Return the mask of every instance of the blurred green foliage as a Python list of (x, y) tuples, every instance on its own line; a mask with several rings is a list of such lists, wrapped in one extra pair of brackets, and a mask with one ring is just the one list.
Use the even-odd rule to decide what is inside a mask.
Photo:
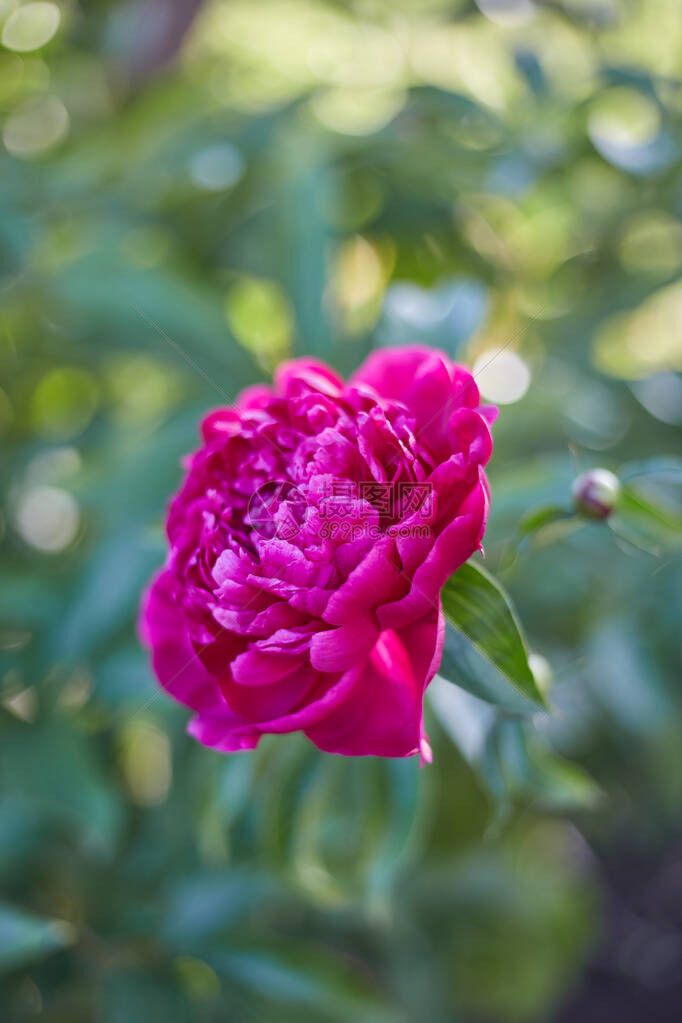
[[(3, 1020), (181, 1020), (546, 1021), (555, 1016), (596, 944), (608, 886), (599, 864), (625, 850), (655, 853), (681, 833), (682, 769), (679, 639), (679, 426), (682, 421), (682, 9), (671, 0), (477, 0), (241, 0), (37, 3), (0, 3), (0, 424), (6, 455), (3, 461), (0, 717), (0, 956)], [(257, 753), (221, 757), (185, 737), (186, 713), (159, 694), (133, 630), (140, 590), (163, 556), (162, 514), (203, 410), (230, 399), (289, 353), (313, 353), (349, 373), (372, 346), (416, 340), (441, 346), (475, 367), (486, 396), (503, 404), (495, 435), (487, 564), (512, 592), (535, 655), (533, 672), (553, 711), (536, 717), (532, 732), (460, 690), (436, 685), (428, 722), (435, 763), (351, 761), (322, 755), (296, 736), (264, 741)], [(620, 522), (573, 526), (569, 489), (576, 473), (599, 463), (631, 479)], [(634, 945), (614, 976), (662, 990), (680, 977), (680, 956), (642, 959)]]

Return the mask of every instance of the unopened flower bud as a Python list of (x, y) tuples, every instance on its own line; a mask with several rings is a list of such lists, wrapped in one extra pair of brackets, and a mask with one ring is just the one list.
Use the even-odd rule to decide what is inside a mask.
[(572, 491), (575, 506), (580, 513), (587, 517), (597, 519), (605, 519), (612, 513), (619, 499), (621, 488), (620, 482), (615, 474), (608, 470), (600, 468), (595, 468), (579, 475), (573, 482)]

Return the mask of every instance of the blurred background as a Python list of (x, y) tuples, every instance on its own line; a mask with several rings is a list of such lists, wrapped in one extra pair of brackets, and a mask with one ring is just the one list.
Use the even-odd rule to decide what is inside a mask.
[[(0, 954), (3, 1021), (360, 1021), (364, 1023), (553, 1023), (682, 1018), (682, 793), (679, 496), (682, 399), (682, 7), (674, 0), (130, 0), (0, 1), (0, 432), (3, 438), (0, 621)], [(134, 630), (140, 589), (164, 556), (163, 513), (180, 479), (179, 457), (196, 446), (198, 418), (292, 354), (312, 353), (348, 374), (374, 346), (416, 341), (438, 346), (473, 366), (486, 399), (499, 402), (486, 563), (513, 594), (535, 655), (533, 665), (553, 707), (520, 742), (491, 708), (452, 688), (427, 710), (434, 766), (323, 756), (298, 736), (266, 740), (256, 753), (220, 756), (185, 736), (186, 712), (158, 693)], [(541, 509), (568, 506), (575, 474), (599, 464), (640, 482), (634, 513), (600, 525), (557, 520)]]

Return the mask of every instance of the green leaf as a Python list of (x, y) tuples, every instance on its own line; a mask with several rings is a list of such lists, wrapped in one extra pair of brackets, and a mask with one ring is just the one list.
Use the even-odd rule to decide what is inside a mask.
[(598, 786), (582, 767), (559, 756), (540, 738), (539, 734), (524, 723), (500, 719), (497, 725), (499, 761), (510, 793), (524, 796), (534, 804), (548, 810), (563, 811), (577, 809), (591, 809), (600, 801), (602, 793)]
[(519, 534), (523, 537), (527, 536), (548, 525), (572, 515), (571, 512), (557, 505), (551, 505), (543, 505), (530, 511), (523, 516), (518, 527)]
[(474, 771), (495, 803), (495, 819), (499, 821), (505, 819), (509, 812), (510, 804), (505, 778), (501, 768), (497, 746), (497, 734), (498, 712), (489, 703), (475, 697), (460, 687), (451, 685), (443, 676), (437, 675), (427, 689), (428, 699), (440, 723), (466, 761)]
[(124, 967), (107, 974), (102, 986), (102, 1023), (127, 1023), (131, 1020), (162, 1019), (168, 1023), (188, 1023), (192, 1018), (192, 1005), (188, 1001), (187, 993), (178, 989), (171, 977), (155, 974), (151, 970), (134, 967)]
[(443, 607), (448, 624), (440, 671), (443, 676), (480, 698), (516, 713), (532, 712), (545, 704), (528, 662), (528, 653), (519, 622), (507, 594), (498, 582), (478, 565), (468, 561), (449, 579), (442, 592)]
[(529, 545), (536, 549), (560, 542), (585, 525), (585, 520), (574, 512), (556, 504), (546, 504), (531, 510), (522, 516), (518, 524), (516, 536), (510, 538), (501, 558), (500, 567), (508, 567), (513, 564), (522, 548)]
[(619, 500), (617, 510), (608, 522), (614, 532), (634, 545), (657, 555), (661, 548), (679, 546), (682, 541), (682, 516), (678, 510), (650, 498), (630, 485), (623, 487)]
[(51, 651), (55, 657), (76, 660), (89, 656), (98, 645), (111, 638), (126, 621), (134, 618), (141, 591), (160, 559), (153, 545), (139, 535), (119, 534), (102, 543), (86, 564), (70, 601), (51, 632)]
[(679, 548), (682, 543), (682, 502), (680, 496), (680, 486), (682, 482), (682, 460), (668, 455), (626, 464), (618, 471), (623, 485), (617, 507), (607, 522), (613, 532), (632, 546), (659, 557), (665, 550)]
[(529, 753), (532, 771), (528, 787), (534, 803), (545, 809), (556, 811), (593, 810), (604, 800), (603, 792), (597, 784), (580, 765), (558, 756), (540, 745), (536, 747), (530, 744)]
[(234, 870), (231, 874), (206, 873), (193, 876), (175, 887), (169, 886), (167, 898), (168, 902), (166, 916), (161, 928), (164, 938), (177, 953), (195, 953), (220, 934), (230, 933), (265, 899), (274, 906), (283, 899), (275, 879), (267, 874)]
[(16, 722), (5, 728), (0, 756), (0, 769), (6, 794), (31, 810), (43, 822), (65, 827), (71, 833), (78, 836), (86, 849), (93, 853), (108, 854), (114, 849), (123, 821), (123, 808), (114, 779), (104, 771), (102, 757), (92, 740), (68, 721), (56, 719), (52, 721), (39, 721), (32, 725)]
[(378, 1023), (387, 1023), (389, 1018), (380, 993), (353, 960), (346, 962), (322, 949), (301, 942), (296, 949), (274, 942), (257, 947), (219, 947), (208, 954), (205, 959), (220, 976), (252, 993), (265, 996), (279, 1007), (296, 1006), (302, 1011), (309, 1009), (321, 1014), (323, 1019), (332, 1021), (353, 1019), (374, 1020)]
[(41, 958), (73, 942), (74, 934), (70, 925), (62, 921), (39, 917), (5, 904), (0, 904), (0, 970), (11, 970)]
[(441, 724), (472, 768), (494, 801), (495, 811), (492, 825), (499, 826), (507, 819), (515, 800), (522, 799), (546, 810), (561, 811), (593, 808), (601, 797), (601, 790), (583, 768), (557, 755), (543, 740), (530, 723), (512, 719), (437, 676), (429, 687), (429, 700)]

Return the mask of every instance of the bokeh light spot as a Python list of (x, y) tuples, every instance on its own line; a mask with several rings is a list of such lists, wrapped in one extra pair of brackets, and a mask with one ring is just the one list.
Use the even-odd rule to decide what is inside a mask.
[(603, 141), (624, 146), (639, 146), (650, 142), (658, 132), (660, 127), (660, 113), (655, 103), (636, 89), (625, 87), (618, 87), (607, 91), (595, 99), (591, 107), (588, 123), (589, 132), (594, 141)]
[(633, 382), (631, 386), (634, 394), (645, 409), (655, 418), (662, 422), (672, 425), (682, 424), (682, 377), (672, 372), (660, 372), (642, 380)]
[(209, 146), (201, 150), (192, 157), (190, 164), (190, 175), (195, 185), (200, 188), (207, 191), (222, 191), (233, 187), (243, 176), (245, 168), (245, 162), (239, 150), (233, 145), (226, 143)]
[(287, 296), (275, 281), (261, 278), (243, 277), (230, 288), (226, 301), (226, 316), (230, 327), (238, 341), (256, 356), (265, 368), (271, 369), (288, 354), (294, 327), (293, 315)]
[(626, 270), (634, 274), (643, 273), (664, 277), (671, 275), (682, 265), (682, 225), (677, 219), (662, 211), (647, 211), (636, 215), (627, 223), (620, 242), (619, 253), (622, 263)]
[(40, 48), (50, 41), (57, 31), (60, 21), (60, 12), (58, 7), (53, 3), (40, 0), (20, 7), (12, 12), (5, 23), (2, 33), (2, 44), (9, 49), (20, 52), (29, 52)]
[(382, 283), (382, 267), (378, 252), (373, 245), (364, 238), (358, 235), (343, 244), (339, 250), (335, 278), (335, 294), (340, 305), (349, 309), (355, 309), (366, 304), (376, 297)]
[(514, 26), (522, 24), (530, 20), (536, 12), (534, 4), (529, 0), (476, 0), (477, 5), (483, 14), (493, 22), (503, 26)]
[(527, 365), (516, 352), (492, 347), (482, 352), (474, 364), (473, 374), (480, 391), (486, 399), (502, 404), (511, 404), (521, 399), (525, 394), (530, 384), (531, 376)]
[(174, 959), (173, 964), (182, 985), (192, 999), (199, 1001), (217, 997), (220, 992), (220, 981), (214, 970), (204, 961), (192, 956), (184, 955)]
[(370, 135), (381, 130), (399, 113), (405, 102), (405, 93), (398, 89), (381, 89), (334, 88), (315, 94), (311, 101), (313, 110), (318, 120), (326, 127), (339, 133), (354, 136)]
[(30, 100), (21, 106), (7, 118), (3, 131), (3, 142), (9, 153), (16, 157), (27, 158), (37, 155), (55, 146), (66, 136), (69, 126), (69, 116), (64, 104), (55, 96), (49, 95), (38, 99)]
[(26, 481), (32, 483), (57, 483), (74, 476), (80, 471), (82, 462), (79, 453), (74, 447), (63, 446), (44, 450), (32, 458), (25, 472)]
[(181, 392), (180, 377), (173, 369), (143, 354), (134, 353), (128, 356), (123, 354), (114, 358), (109, 362), (105, 376), (105, 384), (111, 416), (120, 424), (134, 429), (141, 424), (157, 419), (175, 404)]
[(598, 369), (620, 379), (637, 379), (658, 371), (682, 371), (682, 283), (677, 283), (659, 290), (632, 311), (618, 314), (606, 320), (596, 335), (593, 344), (593, 360)]
[(51, 486), (35, 486), (27, 489), (20, 494), (16, 503), (14, 518), (16, 529), (27, 544), (41, 551), (49, 553), (57, 553), (69, 546), (75, 540), (80, 524), (80, 515), (77, 503), (70, 493), (60, 488)]
[(142, 806), (154, 806), (163, 802), (167, 797), (171, 782), (172, 770), (169, 739), (166, 733), (148, 719), (137, 717), (124, 726), (121, 738), (120, 753), (121, 768), (133, 801)]
[(82, 432), (91, 421), (98, 404), (98, 385), (95, 377), (86, 370), (72, 367), (64, 367), (50, 370), (40, 379), (33, 393), (31, 404), (31, 416), (35, 429), (41, 434), (57, 439), (64, 440), (73, 437)]

